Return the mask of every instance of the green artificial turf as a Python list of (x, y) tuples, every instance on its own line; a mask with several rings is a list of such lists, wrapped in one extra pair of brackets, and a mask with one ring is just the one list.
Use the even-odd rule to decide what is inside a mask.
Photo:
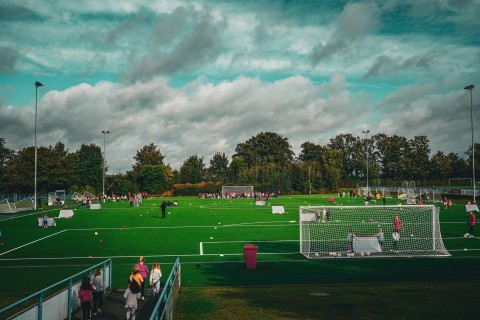
[[(104, 203), (102, 210), (91, 210), (77, 206), (73, 207), (75, 215), (70, 219), (56, 219), (57, 226), (46, 229), (37, 226), (37, 217), (42, 216), (44, 211), (17, 213), (0, 221), (0, 227), (5, 244), (0, 247), (0, 268), (3, 275), (0, 279), (0, 308), (14, 301), (109, 258), (113, 259), (113, 288), (122, 288), (139, 256), (145, 256), (148, 267), (154, 262), (161, 262), (164, 282), (176, 258), (180, 257), (182, 265), (182, 292), (188, 293), (189, 288), (199, 287), (264, 286), (293, 286), (328, 285), (339, 290), (347, 283), (367, 287), (371, 284), (395, 283), (414, 286), (427, 282), (455, 283), (473, 281), (478, 285), (479, 272), (471, 272), (480, 266), (480, 239), (463, 239), (463, 235), (467, 230), (467, 216), (461, 202), (457, 203), (449, 210), (441, 209), (441, 228), (444, 242), (452, 257), (442, 258), (335, 259), (319, 260), (308, 260), (299, 253), (299, 228), (298, 221), (300, 205), (324, 205), (328, 196), (283, 196), (269, 202), (283, 205), (288, 214), (272, 215), (270, 206), (255, 206), (251, 199), (199, 199), (192, 197), (178, 198), (179, 207), (167, 207), (167, 219), (161, 219), (160, 206), (162, 199), (147, 199), (137, 208), (131, 208), (128, 203)], [(257, 270), (245, 270), (243, 248), (246, 243), (254, 243), (259, 247)], [(336, 199), (344, 205), (363, 205), (362, 199)], [(208, 310), (216, 309), (218, 303), (207, 300), (197, 308)], [(44, 210), (51, 216), (58, 216), (59, 208), (52, 207)], [(10, 279), (15, 279), (15, 286), (9, 284)], [(397, 203), (393, 198), (389, 204)], [(449, 291), (447, 284), (443, 289)]]

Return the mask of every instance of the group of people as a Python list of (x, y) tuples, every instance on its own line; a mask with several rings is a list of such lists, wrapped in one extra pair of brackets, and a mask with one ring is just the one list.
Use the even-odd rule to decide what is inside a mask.
[[(395, 214), (394, 219), (392, 225), (392, 234), (393, 244), (392, 251), (398, 252), (398, 247), (400, 239), (400, 232), (403, 228), (403, 224), (398, 214)], [(348, 252), (353, 252), (353, 242), (356, 237), (354, 233), (352, 228), (349, 228), (347, 234)], [(375, 236), (377, 237), (380, 247), (382, 251), (384, 250), (385, 236), (381, 227), (378, 232)]]
[[(156, 299), (160, 294), (160, 280), (162, 276), (161, 268), (159, 263), (155, 262), (152, 266), (151, 273), (145, 262), (144, 257), (140, 257), (138, 262), (133, 268), (131, 274), (128, 279), (128, 286), (124, 293), (126, 313), (127, 320), (135, 320), (135, 313), (138, 307), (138, 300), (145, 300), (145, 284), (149, 275), (149, 284), (153, 291), (153, 298)], [(82, 314), (82, 320), (91, 319), (92, 316), (100, 315), (103, 302), (103, 296), (105, 285), (102, 276), (101, 269), (96, 269), (92, 278), (88, 276), (84, 277), (77, 295), (79, 300)]]
[[(103, 293), (104, 295), (105, 282), (103, 281), (102, 272), (99, 268), (94, 273), (92, 279), (88, 276), (84, 277), (81, 284), (80, 288), (78, 292), (78, 297), (80, 304), (82, 315), (82, 320), (91, 319), (92, 314), (95, 316), (101, 314), (101, 310), (103, 303)], [(92, 300), (93, 302), (93, 308), (92, 305)]]
[(126, 301), (125, 307), (127, 320), (135, 320), (135, 315), (138, 305), (138, 300), (145, 300), (145, 283), (147, 280), (149, 272), (150, 273), (149, 283), (153, 291), (153, 298), (156, 299), (160, 293), (160, 279), (162, 276), (161, 268), (159, 263), (153, 263), (151, 273), (148, 268), (148, 267), (145, 263), (144, 257), (140, 257), (138, 263), (133, 268), (130, 276), (128, 280), (128, 286), (124, 294)]

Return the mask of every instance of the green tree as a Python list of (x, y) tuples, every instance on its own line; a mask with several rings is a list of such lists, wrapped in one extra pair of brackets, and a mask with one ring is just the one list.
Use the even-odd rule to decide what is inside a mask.
[(135, 162), (132, 166), (133, 171), (138, 174), (142, 171), (143, 167), (147, 165), (164, 165), (164, 157), (160, 151), (155, 144), (151, 143), (145, 146), (141, 149), (137, 151), (136, 155), (134, 157)]
[(441, 151), (437, 151), (432, 157), (431, 161), (430, 172), (430, 176), (436, 177), (439, 181), (445, 181), (449, 180), (447, 179), (452, 176), (452, 160), (446, 155)]
[(229, 161), (227, 157), (224, 153), (217, 152), (210, 161), (210, 166), (208, 169), (208, 171), (213, 181), (220, 181), (224, 182), (225, 180), (228, 176), (229, 165)]
[[(237, 182), (241, 182), (241, 177), (245, 177), (245, 173), (248, 169), (248, 166), (245, 160), (242, 156), (233, 156), (229, 168), (230, 178), (230, 182), (237, 183)], [(250, 181), (254, 181), (256, 180), (252, 180)]]
[(235, 149), (236, 155), (235, 153), (234, 157), (242, 156), (249, 167), (258, 167), (266, 163), (272, 163), (279, 168), (283, 168), (286, 167), (292, 163), (294, 158), (294, 153), (287, 139), (275, 133), (269, 132), (262, 132), (243, 143), (238, 144)]
[(8, 168), (11, 161), (14, 155), (14, 151), (6, 147), (6, 143), (4, 138), (0, 138), (0, 193), (6, 193), (7, 191), (7, 184)]
[(79, 177), (79, 186), (83, 188), (92, 188), (96, 193), (100, 193), (102, 189), (103, 179), (103, 157), (102, 152), (100, 147), (94, 144), (82, 144), (80, 148), (76, 152), (76, 171)]
[[(331, 138), (328, 147), (334, 150), (340, 151), (342, 156), (342, 173), (343, 177), (353, 179), (358, 178), (361, 176), (365, 176), (366, 162), (366, 141), (362, 141), (359, 137), (355, 137), (351, 134), (340, 134), (333, 138)], [(369, 156), (370, 158), (372, 147), (369, 143)], [(372, 139), (367, 139), (370, 144)]]
[(410, 149), (409, 156), (410, 159), (409, 164), (409, 169), (408, 171), (412, 174), (411, 179), (424, 181), (428, 178), (431, 164), (429, 156), (430, 152), (429, 141), (426, 136), (416, 136), (409, 141), (409, 145)]
[(169, 166), (157, 165), (145, 165), (140, 173), (140, 179), (142, 187), (142, 190), (147, 192), (151, 194), (160, 194), (170, 189), (172, 185), (173, 175), (172, 171)]
[(34, 147), (27, 147), (19, 150), (14, 154), (8, 167), (7, 180), (7, 188), (10, 192), (15, 193), (33, 193), (34, 187)]
[(196, 183), (204, 181), (205, 175), (205, 165), (203, 161), (203, 157), (199, 157), (198, 155), (192, 155), (183, 163), (180, 169), (180, 179), (182, 183)]

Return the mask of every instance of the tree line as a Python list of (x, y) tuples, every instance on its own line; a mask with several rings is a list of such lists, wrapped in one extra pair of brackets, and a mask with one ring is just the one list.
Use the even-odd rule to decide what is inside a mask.
[[(396, 135), (389, 136), (381, 133), (363, 139), (348, 133), (335, 136), (325, 146), (306, 141), (302, 144), (300, 153), (296, 157), (287, 138), (272, 132), (261, 132), (236, 146), (235, 153), (230, 159), (222, 152), (215, 153), (207, 165), (204, 158), (198, 155), (190, 155), (177, 171), (163, 161), (165, 157), (154, 143), (143, 146), (133, 157), (132, 169), (124, 173), (108, 174), (108, 165), (99, 146), (95, 144), (84, 144), (74, 152), (69, 151), (61, 141), (50, 147), (40, 146), (37, 150), (37, 189), (40, 194), (57, 190), (78, 191), (87, 191), (97, 194), (102, 192), (104, 163), (106, 172), (105, 183), (106, 194), (121, 195), (140, 191), (152, 194), (161, 194), (168, 192), (173, 195), (194, 194), (198, 192), (218, 192), (221, 185), (254, 185), (256, 189), (266, 191), (280, 191), (284, 193), (311, 193), (335, 191), (342, 187), (366, 186), (367, 172), (370, 186), (381, 185), (401, 185), (402, 181), (416, 181), (416, 185), (429, 186), (447, 185), (449, 178), (471, 178), (472, 145), (465, 153), (466, 159), (455, 153), (438, 151), (430, 157), (429, 139), (425, 136), (415, 136), (412, 140)], [(0, 194), (20, 193), (27, 194), (33, 193), (34, 169), (34, 147), (30, 146), (16, 151), (8, 148), (4, 138), (0, 138)], [(475, 156), (479, 160), (478, 147), (475, 143)]]

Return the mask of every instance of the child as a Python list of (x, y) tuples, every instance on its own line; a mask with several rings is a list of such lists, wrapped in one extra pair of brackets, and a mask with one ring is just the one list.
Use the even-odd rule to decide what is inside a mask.
[[(138, 285), (137, 290), (139, 290), (135, 293), (131, 291), (136, 287), (129, 281), (129, 285), (124, 294), (124, 299), (125, 297), (126, 301), (125, 307), (127, 310), (126, 314), (127, 320), (135, 320), (135, 313), (138, 305), (137, 302), (140, 297), (140, 288)], [(135, 282), (135, 280), (132, 281)]]
[(393, 242), (393, 250), (394, 252), (398, 252), (398, 246), (400, 238), (399, 232), (394, 231), (392, 234)]
[(351, 228), (348, 231), (347, 237), (348, 247), (348, 252), (353, 252), (353, 239), (356, 238)]
[(145, 281), (143, 280), (146, 280), (149, 272), (147, 265), (146, 266), (144, 257), (139, 257), (139, 263), (136, 265), (138, 268), (139, 273), (142, 279), (141, 286), (141, 300), (144, 300), (144, 291)]
[(91, 307), (92, 293), (95, 289), (95, 288), (91, 282), (89, 277), (85, 277), (82, 279), (82, 283), (78, 292), (78, 297), (80, 301), (81, 307), (82, 316), (82, 320), (86, 320), (91, 318)]
[(379, 227), (379, 231), (377, 235), (376, 235), (382, 251), (383, 251), (384, 247), (384, 239), (385, 241), (383, 230), (380, 228)]
[(126, 298), (126, 303), (125, 307), (127, 310), (126, 317), (127, 315), (127, 320), (132, 319), (130, 320), (135, 320), (135, 314), (137, 307), (137, 302), (139, 298), (140, 300), (141, 295), (140, 290), (141, 292), (141, 283), (144, 281), (139, 272), (139, 268), (135, 265), (132, 270), (132, 273), (129, 279), (128, 283), (128, 287), (124, 295), (125, 300)]
[(162, 275), (159, 263), (154, 263), (152, 267), (152, 270), (150, 274), (150, 286), (151, 286), (153, 290), (153, 295), (155, 299), (160, 292), (160, 279)]
[(103, 296), (105, 285), (104, 281), (103, 283), (103, 278), (101, 274), (101, 270), (97, 269), (94, 273), (93, 283), (97, 290), (93, 292), (93, 309), (94, 315), (96, 315), (101, 314), (101, 310), (103, 302)]

